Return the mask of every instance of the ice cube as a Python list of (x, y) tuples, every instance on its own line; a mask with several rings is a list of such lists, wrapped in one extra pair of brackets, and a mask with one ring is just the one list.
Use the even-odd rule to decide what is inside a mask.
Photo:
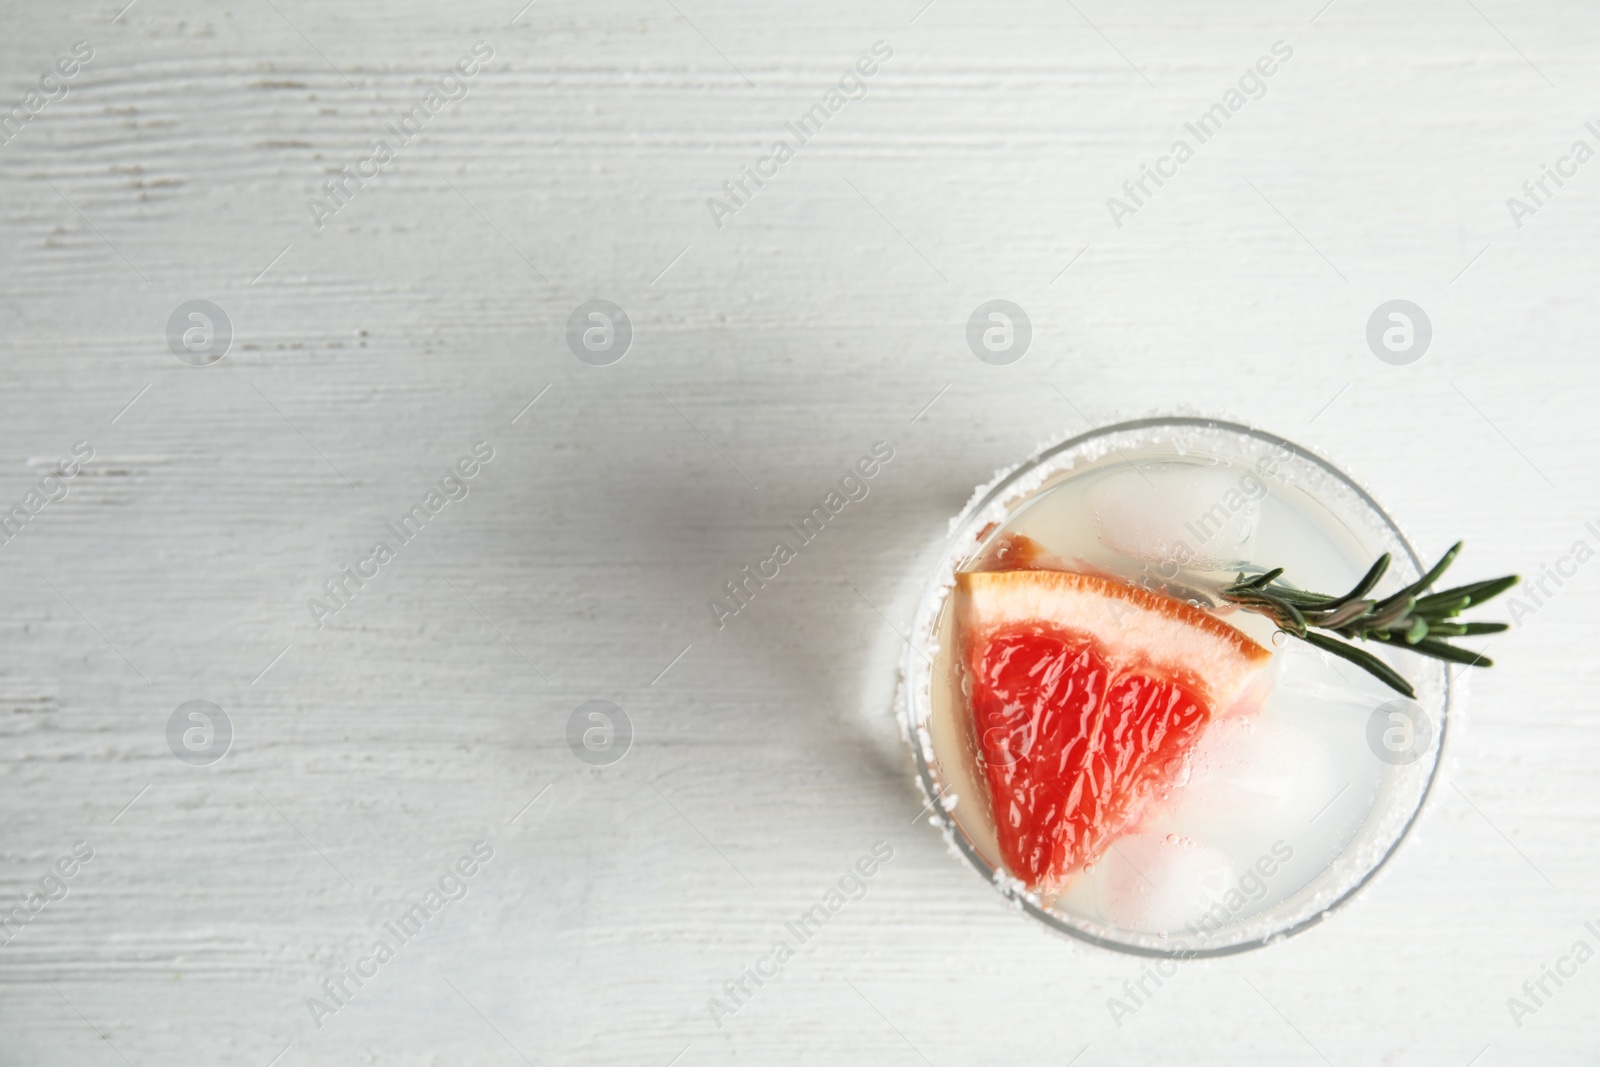
[(1251, 559), (1259, 516), (1259, 501), (1266, 493), (1265, 485), (1254, 472), (1224, 467), (1211, 468), (1185, 464), (1164, 464), (1116, 471), (1093, 486), (1088, 496), (1097, 537), (1109, 548), (1131, 558), (1155, 564), (1176, 564), (1197, 569), (1231, 567)]
[(1141, 832), (1119, 837), (1097, 863), (1095, 874), (1098, 900), (1102, 914), (1121, 927), (1150, 932), (1178, 931), (1198, 921), (1233, 884), (1234, 868), (1225, 853), (1175, 833)]
[(1174, 791), (1169, 816), (1186, 831), (1209, 840), (1219, 840), (1226, 830), (1231, 837), (1246, 836), (1257, 840), (1292, 833), (1296, 838), (1344, 784), (1324, 743), (1306, 731), (1263, 717), (1232, 717), (1215, 720), (1205, 729), (1193, 752), (1188, 784)]

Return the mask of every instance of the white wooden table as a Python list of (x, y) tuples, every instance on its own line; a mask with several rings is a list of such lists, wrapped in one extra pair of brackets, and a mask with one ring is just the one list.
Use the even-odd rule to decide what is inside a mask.
[[(1119, 1028), (1105, 1006), (1142, 963), (1063, 940), (1008, 912), (922, 821), (891, 707), (900, 641), (924, 565), (973, 485), (1056, 434), (1155, 411), (1229, 415), (1304, 442), (1362, 477), (1429, 554), (1464, 536), (1472, 576), (1555, 567), (1600, 515), (1594, 474), (1600, 164), (1562, 163), (1600, 97), (1600, 14), (1583, 3), (1014, 4), (738, 5), (668, 0), (595, 5), (489, 0), (338, 8), (297, 0), (10, 3), (0, 35), (0, 108), (23, 107), (0, 148), (0, 504), (26, 516), (0, 550), (9, 599), (0, 651), (0, 908), (23, 908), (0, 954), (0, 1064), (1015, 1064), (1590, 1064), (1600, 1049), (1600, 963), (1587, 963), (1520, 1019), (1506, 1003), (1600, 924), (1600, 720), (1587, 562), (1496, 644), (1423, 825), (1374, 888), (1331, 922), (1279, 947), (1183, 970)], [(719, 631), (707, 606), (880, 440), (895, 454), (856, 500)], [(879, 841), (894, 852), (866, 888), (727, 1019), (707, 1007)], [(1019, 363), (982, 363), (963, 336), (972, 309), (993, 298), (1021, 305), (1034, 334)], [(1420, 361), (1390, 366), (1367, 349), (1366, 320), (1391, 298), (1425, 308), (1434, 336)], [(568, 718), (591, 699), (624, 708), (634, 738), (620, 762), (591, 767), (567, 745)], [(634, 335), (619, 363), (568, 349), (568, 316), (596, 298), (624, 308)], [(220, 361), (168, 344), (168, 317), (193, 299), (220, 306), (233, 335)], [(1281, 40), (1293, 54), (1204, 142), (1185, 130)], [(494, 455), (430, 514), (427, 495), (479, 441)], [(1528, 214), (1507, 208), (1546, 163), (1570, 172)], [(183, 713), (174, 749), (168, 721), (196, 699), (220, 707), (232, 740)], [(780, 163), (770, 149), (808, 111), (820, 127)], [(408, 543), (388, 531), (416, 504), (429, 519)], [(1126, 200), (1143, 163), (1175, 175)], [(94, 457), (39, 488), (79, 441)], [(1193, 158), (1161, 163), (1182, 136)]]

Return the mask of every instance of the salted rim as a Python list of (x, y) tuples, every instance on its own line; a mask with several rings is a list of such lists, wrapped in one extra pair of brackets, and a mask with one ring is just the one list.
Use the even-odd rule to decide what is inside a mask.
[[(1393, 518), (1359, 483), (1321, 456), (1283, 437), (1241, 423), (1195, 416), (1154, 416), (1110, 424), (1042, 447), (1021, 463), (999, 470), (994, 478), (977, 488), (965, 508), (950, 520), (950, 533), (935, 571), (918, 602), (912, 634), (901, 667), (901, 684), (897, 701), (903, 735), (914, 753), (917, 783), (950, 848), (973, 866), (1007, 901), (1059, 933), (1110, 950), (1143, 957), (1188, 959), (1221, 957), (1249, 951), (1295, 935), (1315, 926), (1367, 888), (1410, 834), (1427, 803), (1444, 761), (1454, 687), (1450, 672), (1441, 668), (1438, 736), (1426, 781), (1405, 821), (1376, 862), (1329, 903), (1288, 926), (1226, 945), (1196, 948), (1180, 941), (1168, 946), (1119, 940), (1087, 930), (1040, 905), (1037, 897), (1001, 867), (993, 867), (972, 846), (939, 795), (932, 770), (933, 746), (927, 723), (931, 710), (932, 660), (924, 650), (933, 651), (937, 643), (931, 640), (945, 601), (955, 583), (955, 564), (970, 552), (964, 537), (987, 510), (1003, 516), (1006, 504), (1029, 493), (1070, 466), (1051, 466), (1050, 461), (1063, 453), (1121, 433), (1157, 428), (1192, 428), (1233, 433), (1284, 448), (1315, 465), (1355, 495), (1402, 550), (1417, 575), (1424, 573), (1424, 564)], [(1083, 457), (1086, 461), (1103, 458), (1105, 451)], [(1349, 845), (1338, 856), (1349, 854)]]

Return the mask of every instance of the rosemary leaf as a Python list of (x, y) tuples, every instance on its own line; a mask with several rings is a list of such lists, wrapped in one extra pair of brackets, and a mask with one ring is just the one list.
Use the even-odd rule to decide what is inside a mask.
[(1351, 662), (1365, 670), (1405, 696), (1414, 699), (1416, 694), (1410, 684), (1387, 664), (1375, 656), (1357, 647), (1310, 630), (1303, 639), (1322, 650)]
[(1372, 608), (1375, 602), (1368, 600), (1358, 600), (1350, 602), (1326, 615), (1317, 623), (1319, 627), (1332, 630), (1339, 630), (1347, 624), (1366, 615)]
[(1383, 630), (1408, 619), (1415, 601), (1409, 596), (1397, 601), (1392, 598), (1375, 606), (1373, 616), (1360, 620), (1364, 629)]
[(1443, 641), (1430, 638), (1426, 638), (1411, 646), (1412, 650), (1431, 657), (1472, 666), (1490, 667), (1494, 664), (1490, 659), (1472, 651), (1455, 646)]
[(1471, 597), (1462, 595), (1451, 598), (1439, 599), (1444, 594), (1436, 594), (1418, 599), (1414, 608), (1415, 613), (1432, 618), (1443, 619), (1453, 616), (1471, 605)]
[(1346, 594), (1329, 602), (1325, 607), (1334, 608), (1341, 607), (1345, 604), (1364, 597), (1371, 591), (1386, 572), (1391, 560), (1390, 554), (1384, 553), (1375, 562), (1363, 578)]
[(1482, 603), (1498, 595), (1515, 585), (1519, 580), (1518, 576), (1511, 575), (1496, 579), (1473, 583), (1448, 590), (1419, 599), (1417, 608), (1431, 613), (1437, 609), (1431, 602), (1446, 603), (1456, 598), (1467, 597), (1467, 606)]
[(1428, 634), (1443, 637), (1476, 636), (1504, 632), (1510, 629), (1509, 624), (1494, 622), (1476, 622), (1470, 623), (1430, 621)]
[(1430, 570), (1414, 583), (1379, 603), (1377, 609), (1380, 613), (1401, 600), (1412, 598), (1428, 589), (1449, 567), (1463, 546), (1463, 542), (1457, 541)]
[(1266, 586), (1283, 574), (1284, 568), (1277, 568), (1246, 580), (1241, 572), (1236, 587), (1243, 589), (1258, 589)]

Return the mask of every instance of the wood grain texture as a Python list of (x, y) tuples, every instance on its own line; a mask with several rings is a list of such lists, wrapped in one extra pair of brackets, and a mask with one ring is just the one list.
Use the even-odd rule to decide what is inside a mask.
[[(1156, 410), (1231, 415), (1304, 442), (1362, 477), (1428, 555), (1465, 536), (1463, 572), (1540, 574), (1600, 519), (1594, 468), (1600, 163), (1584, 166), (1518, 229), (1505, 204), (1595, 118), (1600, 13), (1584, 4), (1319, 3), (835, 4), (396, 2), (380, 6), (76, 0), (7, 6), (0, 42), (0, 108), (22, 100), (56, 58), (84, 39), (95, 58), (0, 151), (0, 503), (9, 510), (80, 440), (96, 458), (0, 552), (10, 598), (0, 618), (0, 904), (10, 907), (80, 840), (95, 856), (0, 952), (0, 1064), (158, 1065), (902, 1063), (1581, 1064), (1600, 1052), (1599, 964), (1589, 964), (1519, 1029), (1505, 1003), (1600, 919), (1595, 628), (1583, 608), (1600, 572), (1587, 564), (1496, 647), (1447, 754), (1449, 780), (1385, 877), (1335, 921), (1273, 949), (1184, 969), (1119, 1028), (1105, 1007), (1142, 965), (1051, 936), (1007, 911), (916, 816), (909, 761), (891, 716), (895, 662), (921, 573), (971, 487), (1053, 435)], [(719, 632), (705, 604), (878, 439), (896, 451), (870, 490)], [(879, 840), (895, 857), (735, 1018), (715, 1027), (705, 1004)], [(442, 912), (319, 1028), (305, 1002), (482, 839), (495, 855)], [(480, 440), (495, 459), (324, 628), (306, 606)], [(1280, 39), (1294, 57), (1120, 229), (1104, 204)], [(480, 40), (495, 58), (319, 230), (306, 203)], [(895, 55), (720, 229), (705, 205), (880, 39)], [(1371, 310), (1396, 296), (1419, 302), (1435, 325), (1432, 349), (1411, 367), (1379, 363), (1362, 340)], [(972, 308), (1001, 296), (1028, 310), (1034, 346), (1010, 368), (979, 363), (962, 338)], [(589, 367), (566, 349), (567, 316), (593, 297), (623, 305), (637, 333), (621, 363)], [(188, 367), (167, 350), (167, 317), (189, 299), (214, 300), (233, 322), (233, 349), (214, 366)], [(566, 747), (568, 715), (591, 698), (625, 707), (636, 739), (621, 763), (591, 769)], [(167, 748), (168, 716), (196, 698), (225, 708), (235, 739), (220, 763), (190, 767)]]

